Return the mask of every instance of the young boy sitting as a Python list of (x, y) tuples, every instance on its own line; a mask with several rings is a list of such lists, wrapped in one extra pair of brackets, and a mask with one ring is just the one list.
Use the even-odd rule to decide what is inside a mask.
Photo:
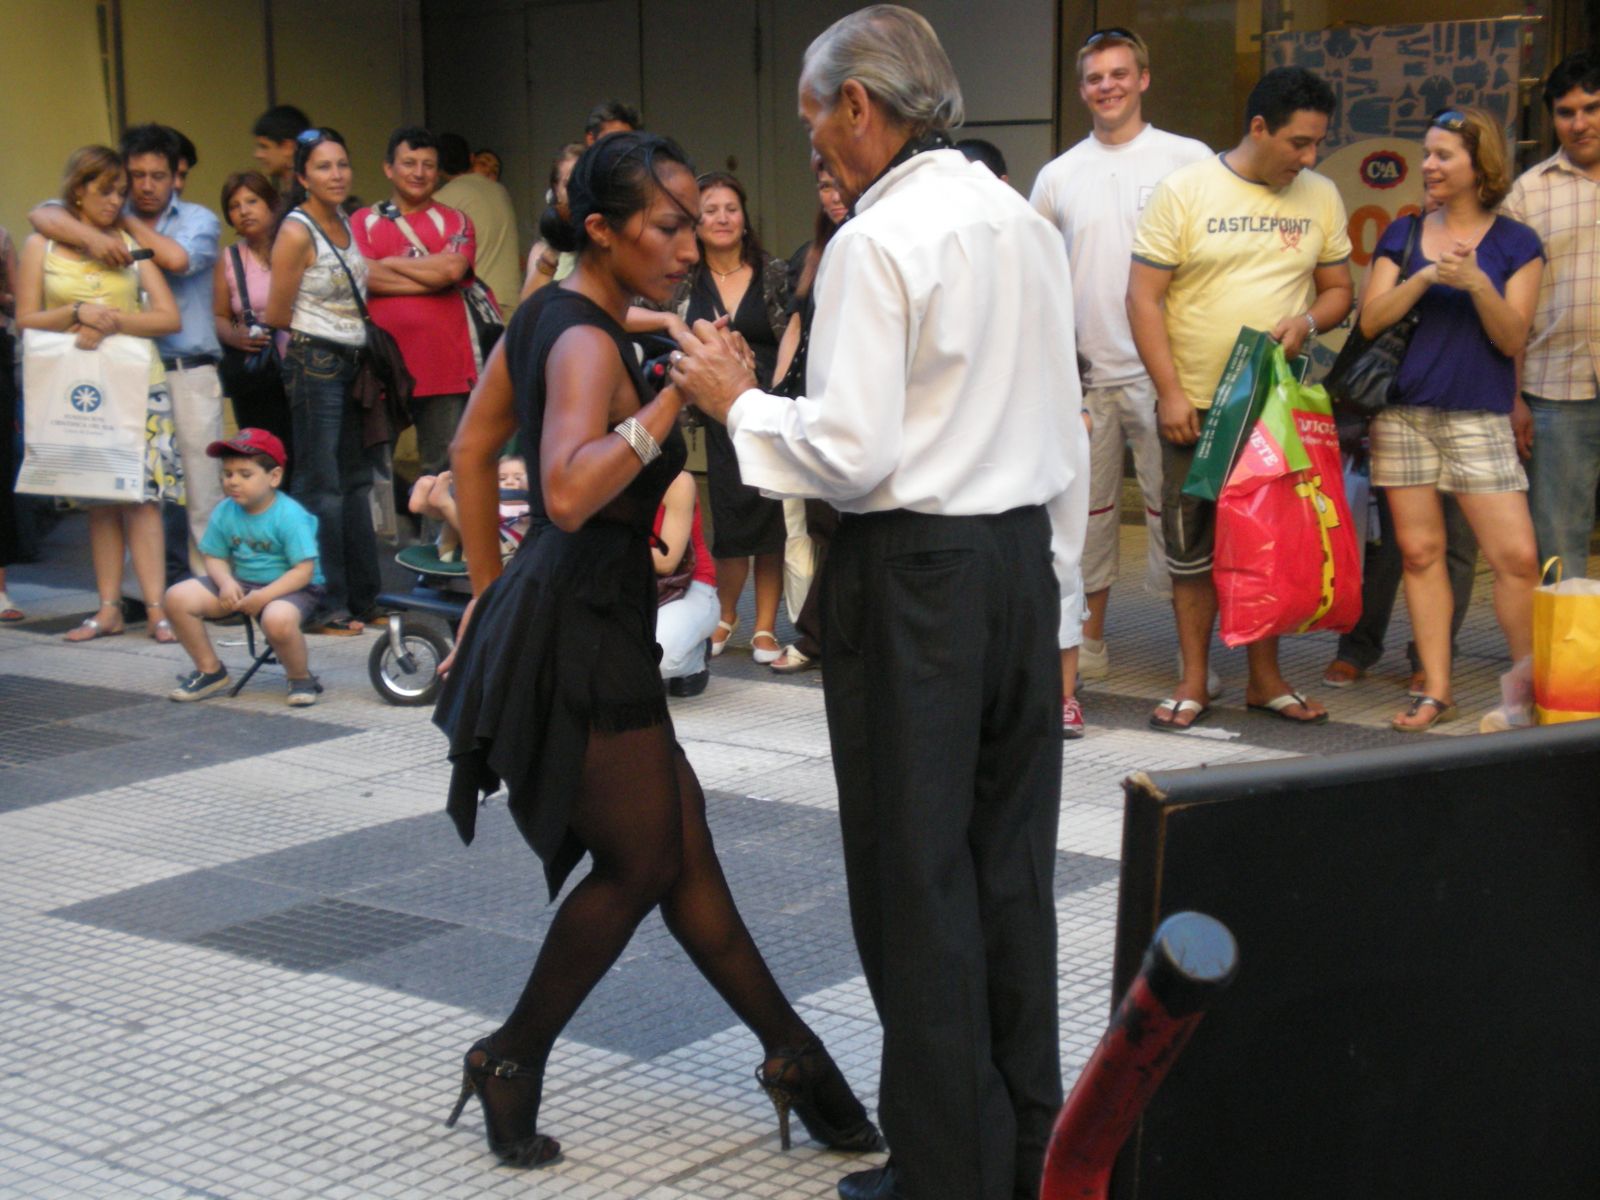
[(228, 439), (209, 444), (206, 455), (221, 459), (225, 499), (214, 509), (199, 547), (206, 561), (207, 578), (190, 578), (168, 591), (166, 605), (173, 629), (196, 668), (168, 697), (181, 702), (201, 700), (230, 686), (228, 672), (216, 654), (203, 623), (239, 612), (255, 619), (288, 675), (287, 704), (295, 707), (314, 705), (323, 687), (309, 671), (307, 645), (301, 627), (322, 601), (324, 580), (317, 559), (317, 520), (292, 497), (278, 494), (287, 456), (281, 440), (268, 431), (247, 427)]

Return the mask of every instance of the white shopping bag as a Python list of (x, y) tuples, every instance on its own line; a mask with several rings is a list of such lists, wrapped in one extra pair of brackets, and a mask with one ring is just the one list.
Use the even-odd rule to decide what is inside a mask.
[(139, 503), (144, 496), (147, 415), (153, 342), (123, 334), (106, 337), (94, 351), (77, 348), (74, 334), (26, 329), (23, 340), (24, 418), (24, 456), (15, 491), (22, 493)]

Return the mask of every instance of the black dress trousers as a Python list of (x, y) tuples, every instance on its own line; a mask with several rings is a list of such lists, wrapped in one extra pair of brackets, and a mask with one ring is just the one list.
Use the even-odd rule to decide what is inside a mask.
[(879, 1114), (904, 1193), (913, 1200), (1032, 1200), (1038, 1193), (1046, 1142), (1063, 1094), (1059, 1074), (1054, 869), (1060, 788), (1058, 589), (1051, 562), (1049, 523), (1043, 508), (1029, 507), (994, 516), (952, 517), (899, 512), (844, 517), (833, 542), (821, 597), (826, 655), (825, 696), (837, 783), (852, 921), (863, 967), (885, 1033)]

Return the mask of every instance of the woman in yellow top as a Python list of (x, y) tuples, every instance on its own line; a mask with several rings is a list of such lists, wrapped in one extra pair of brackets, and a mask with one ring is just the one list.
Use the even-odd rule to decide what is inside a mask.
[[(78, 347), (94, 350), (105, 337), (119, 333), (149, 339), (180, 329), (178, 308), (161, 271), (149, 260), (119, 269), (86, 258), (75, 249), (32, 235), (24, 246), (15, 293), (19, 328), (76, 333)], [(164, 642), (175, 640), (161, 610), (164, 582), (161, 501), (182, 501), (184, 493), (170, 404), (161, 363), (152, 346), (146, 437), (145, 493), (136, 503), (95, 503), (89, 510), (92, 555), (100, 608), (65, 638), (75, 643), (124, 632), (119, 596), (124, 553), (130, 553), (148, 613), (150, 636)], [(61, 196), (79, 219), (104, 232), (119, 231), (128, 178), (118, 155), (106, 146), (88, 146), (75, 151), (67, 162)], [(144, 293), (148, 306), (141, 311), (139, 291)]]

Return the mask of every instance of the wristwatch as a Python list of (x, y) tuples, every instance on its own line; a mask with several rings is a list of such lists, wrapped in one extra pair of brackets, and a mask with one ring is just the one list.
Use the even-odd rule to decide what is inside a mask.
[(83, 302), (82, 300), (73, 302), (72, 307), (72, 318), (74, 324), (81, 324), (81, 317), (80, 313)]

